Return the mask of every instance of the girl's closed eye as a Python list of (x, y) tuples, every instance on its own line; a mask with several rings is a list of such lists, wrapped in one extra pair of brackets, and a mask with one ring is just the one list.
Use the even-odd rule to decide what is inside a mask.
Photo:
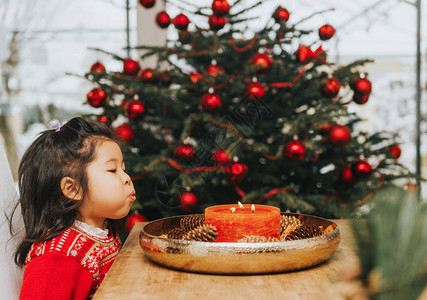
[(116, 173), (117, 170), (115, 169), (110, 169), (112, 170), (108, 170), (108, 172), (115, 173)]

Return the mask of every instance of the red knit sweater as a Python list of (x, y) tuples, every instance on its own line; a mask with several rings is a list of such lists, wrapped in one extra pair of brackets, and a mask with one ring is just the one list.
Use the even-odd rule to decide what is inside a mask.
[(107, 238), (102, 238), (95, 236), (83, 231), (76, 227), (72, 226), (60, 235), (48, 241), (33, 244), (27, 256), (23, 282), (21, 290), (20, 299), (59, 299), (63, 300), (70, 299), (77, 300), (90, 299), (98, 288), (117, 255), (121, 245), (119, 237), (115, 237), (110, 233)]

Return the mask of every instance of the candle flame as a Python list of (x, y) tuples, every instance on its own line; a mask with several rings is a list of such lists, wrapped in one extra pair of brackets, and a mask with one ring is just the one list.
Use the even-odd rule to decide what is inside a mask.
[(238, 201), (238, 203), (239, 207), (243, 210), (241, 211), (244, 211), (244, 207), (241, 202)]
[(236, 210), (235, 207), (231, 207), (230, 209), (230, 213), (232, 213)]
[(253, 203), (251, 207), (251, 212), (254, 213), (255, 211), (255, 206)]

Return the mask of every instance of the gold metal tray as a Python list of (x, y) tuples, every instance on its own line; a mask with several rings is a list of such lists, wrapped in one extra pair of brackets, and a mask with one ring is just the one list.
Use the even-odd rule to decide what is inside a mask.
[(334, 230), (324, 235), (311, 238), (292, 241), (259, 243), (234, 243), (189, 241), (164, 238), (159, 236), (180, 225), (180, 219), (186, 216), (178, 216), (160, 219), (147, 224), (142, 228), (139, 236), (140, 244), (145, 255), (153, 261), (167, 267), (180, 270), (200, 273), (219, 274), (252, 274), (275, 273), (301, 269), (313, 266), (327, 260), (337, 250), (340, 240), (340, 232), (336, 223), (322, 218), (309, 215), (288, 213), (282, 213), (282, 215), (293, 215), (300, 218), (305, 224), (314, 224), (326, 228), (330, 225), (334, 226)]

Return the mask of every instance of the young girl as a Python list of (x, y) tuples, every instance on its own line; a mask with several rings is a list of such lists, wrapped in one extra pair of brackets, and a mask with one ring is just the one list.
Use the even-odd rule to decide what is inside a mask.
[(105, 125), (87, 121), (82, 118), (74, 118), (64, 125), (57, 124), (55, 129), (42, 132), (26, 151), (19, 166), (19, 179), (20, 203), (25, 227), (25, 237), (19, 245), (15, 254), (15, 262), (20, 266), (25, 266), (24, 276), (20, 299), (90, 299), (102, 281), (118, 253), (121, 243), (115, 229), (114, 220), (126, 217), (135, 199), (135, 191), (130, 178), (126, 173), (121, 151), (114, 138), (113, 132)]

